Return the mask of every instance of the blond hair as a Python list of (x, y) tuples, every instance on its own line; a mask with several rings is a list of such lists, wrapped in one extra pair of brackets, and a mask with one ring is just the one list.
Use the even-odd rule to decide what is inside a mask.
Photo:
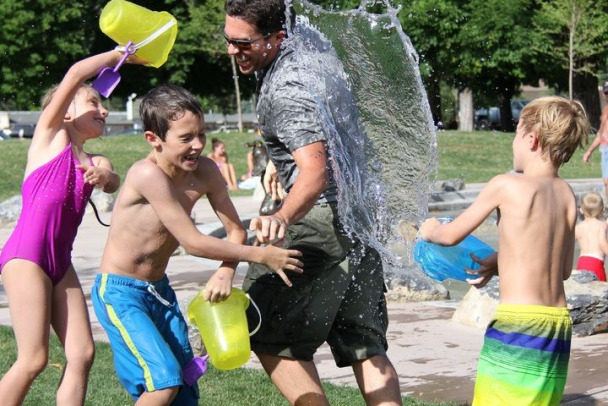
[[(56, 84), (49, 88), (44, 95), (41, 100), (41, 105), (43, 111), (50, 103), (57, 90), (58, 89), (60, 84)], [(83, 89), (93, 89), (90, 85), (83, 83), (78, 89), (76, 93), (77, 94)]]
[(604, 209), (604, 203), (601, 195), (595, 192), (591, 192), (584, 195), (581, 199), (581, 211), (584, 216), (597, 218), (603, 213)]
[(582, 147), (587, 140), (590, 129), (589, 121), (584, 108), (578, 100), (570, 100), (556, 96), (537, 98), (525, 106), (520, 115), (520, 124), (526, 132), (533, 131), (537, 133), (539, 145), (543, 155), (547, 155), (555, 167), (559, 167), (568, 161), (578, 147)]

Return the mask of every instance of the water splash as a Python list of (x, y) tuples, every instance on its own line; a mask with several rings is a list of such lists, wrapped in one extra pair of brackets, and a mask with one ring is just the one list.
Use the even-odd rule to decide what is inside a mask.
[(294, 4), (298, 15), (298, 21), (294, 29), (297, 35), (290, 36), (305, 68), (300, 71), (301, 80), (316, 98), (324, 119), (324, 129), (328, 134), (343, 133), (347, 137), (329, 136), (328, 140), (332, 153), (332, 163), (339, 190), (339, 211), (348, 231), (380, 252), (384, 262), (403, 270), (404, 261), (411, 266), (411, 246), (404, 258), (396, 246), (403, 247), (404, 242), (397, 231), (397, 225), (402, 220), (416, 225), (427, 213), (430, 179), (436, 174), (437, 142), (432, 117), (418, 68), (418, 57), (409, 39), (403, 31), (397, 17), (398, 10), (388, 6), (385, 14), (371, 14), (366, 12), (364, 2), (359, 10), (330, 12), (302, 0)]

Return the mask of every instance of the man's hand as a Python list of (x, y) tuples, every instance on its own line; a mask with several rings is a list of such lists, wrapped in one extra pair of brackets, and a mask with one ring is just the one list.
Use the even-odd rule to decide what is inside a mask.
[(263, 216), (257, 217), (251, 220), (249, 229), (252, 231), (256, 231), (256, 237), (259, 242), (264, 243), (270, 243), (275, 245), (279, 242), (283, 240), (287, 227), (287, 222), (277, 214), (270, 216)]
[(286, 195), (286, 193), (278, 178), (277, 170), (274, 164), (269, 160), (264, 174), (263, 181), (263, 186), (267, 194), (271, 196), (272, 200), (276, 202), (282, 200)]

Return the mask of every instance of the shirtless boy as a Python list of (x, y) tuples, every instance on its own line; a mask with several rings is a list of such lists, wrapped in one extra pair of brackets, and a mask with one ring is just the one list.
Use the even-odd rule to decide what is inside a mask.
[[(164, 84), (151, 90), (143, 99), (140, 108), (146, 139), (153, 149), (147, 158), (137, 162), (130, 168), (115, 204), (107, 243), (92, 293), (93, 304), (98, 318), (108, 335), (114, 354), (116, 372), (122, 384), (139, 405), (197, 405), (198, 387), (184, 385), (181, 370), (194, 358), (188, 340), (187, 327), (165, 272), (170, 256), (180, 244), (192, 255), (224, 261), (206, 284), (205, 299), (213, 301), (224, 300), (230, 293), (236, 266), (240, 260), (264, 264), (280, 275), (287, 285), (291, 284), (283, 270), (301, 272), (301, 262), (293, 257), (301, 255), (298, 251), (281, 249), (273, 246), (257, 247), (242, 245), (246, 240), (246, 232), (228, 195), (224, 180), (213, 161), (201, 155), (206, 142), (203, 112), (196, 98), (182, 87)], [(194, 205), (204, 194), (226, 229), (227, 241), (200, 234), (189, 216)]]
[(473, 405), (559, 405), (566, 381), (572, 328), (567, 308), (563, 281), (570, 276), (574, 252), (575, 228), (577, 217), (576, 199), (569, 185), (558, 176), (558, 170), (586, 140), (589, 133), (589, 124), (585, 111), (579, 102), (557, 97), (544, 97), (532, 101), (522, 111), (513, 144), (515, 173), (501, 174), (490, 180), (473, 204), (452, 222), (441, 224), (434, 218), (426, 220), (420, 228), (421, 238), (443, 245), (455, 245), (480, 225), (493, 210), (498, 209), (499, 252), (490, 259), (494, 266), (487, 263), (480, 270), (469, 272), (480, 276), (468, 283), (482, 287), (495, 273), (500, 275), (499, 289), (500, 304), (486, 331), (484, 343), (479, 360)]
[(605, 258), (608, 253), (608, 225), (605, 221), (599, 220), (604, 210), (604, 205), (602, 197), (597, 193), (592, 192), (584, 195), (581, 200), (580, 213), (584, 216), (584, 220), (578, 223), (575, 230), (575, 236), (580, 248), (580, 254), (576, 268), (577, 270), (588, 271), (594, 273), (600, 281), (606, 281), (606, 275), (604, 267)]

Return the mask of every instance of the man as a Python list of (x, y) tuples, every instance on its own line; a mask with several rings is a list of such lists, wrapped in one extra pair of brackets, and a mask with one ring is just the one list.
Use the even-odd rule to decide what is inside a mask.
[[(282, 286), (267, 268), (254, 265), (250, 267), (243, 286), (261, 309), (263, 327), (251, 338), (253, 350), (276, 386), (291, 404), (328, 405), (312, 356), (323, 342), (328, 341), (338, 367), (352, 366), (361, 391), (368, 405), (401, 405), (401, 399), (398, 376), (386, 353), (386, 329), (388, 324), (381, 259), (378, 253), (346, 234), (337, 211), (337, 189), (328, 154), (331, 134), (324, 130), (322, 114), (314, 96), (300, 78), (314, 73), (304, 71), (312, 65), (298, 59), (303, 53), (294, 52), (298, 32), (287, 39), (286, 12), (284, 0), (227, 0), (224, 32), (229, 54), (235, 58), (241, 72), (246, 75), (256, 74), (258, 80), (257, 107), (258, 120), (270, 159), (264, 182), (269, 187), (276, 187), (279, 181), (287, 193), (279, 209), (274, 214), (253, 219), (250, 226), (264, 243), (285, 237), (285, 246), (302, 251), (305, 273), (290, 275), (293, 287)], [(288, 13), (295, 22), (294, 13), (291, 8)], [(346, 134), (337, 134), (341, 139), (346, 140)]]

